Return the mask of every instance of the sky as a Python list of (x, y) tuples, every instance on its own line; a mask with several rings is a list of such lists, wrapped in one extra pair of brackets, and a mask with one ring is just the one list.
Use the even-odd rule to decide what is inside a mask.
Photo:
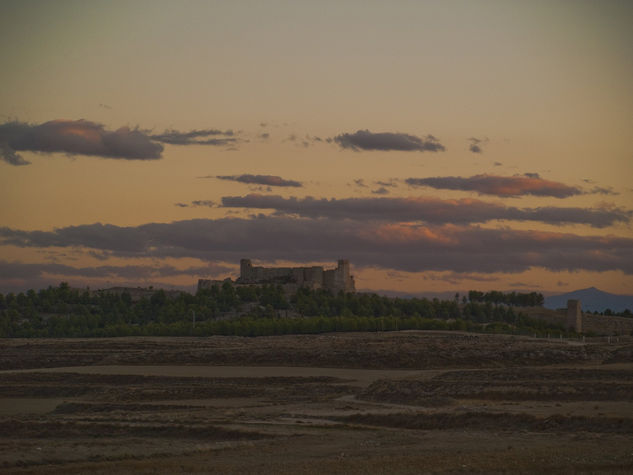
[(0, 11), (0, 292), (18, 291), (69, 282), (73, 287), (150, 286), (193, 290), (199, 278), (238, 277), (240, 257), (268, 266), (322, 265), (331, 269), (340, 258), (349, 258), (358, 290), (416, 294), (473, 289), (557, 293), (593, 286), (612, 293), (633, 293), (633, 3), (628, 1), (540, 0), (360, 1), (67, 1), (3, 0)]

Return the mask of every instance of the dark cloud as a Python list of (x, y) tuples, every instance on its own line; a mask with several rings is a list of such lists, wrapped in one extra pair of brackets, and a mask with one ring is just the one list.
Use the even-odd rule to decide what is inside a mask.
[(409, 178), (404, 181), (410, 186), (425, 186), (437, 189), (444, 189), (476, 192), (482, 195), (493, 195), (501, 197), (512, 197), (524, 195), (544, 196), (562, 198), (583, 194), (580, 188), (569, 186), (562, 183), (543, 179), (536, 174), (528, 174), (521, 176), (502, 176), (482, 174), (469, 177), (446, 176), (442, 177), (414, 178)]
[(8, 143), (4, 143), (0, 142), (0, 158), (10, 164), (16, 166), (20, 166), (27, 165), (31, 163), (23, 158), (14, 150), (10, 147)]
[(164, 148), (162, 143), (177, 145), (213, 145), (217, 146), (234, 144), (238, 141), (231, 130), (223, 131), (212, 129), (184, 132), (169, 130), (159, 134), (152, 134), (138, 128), (122, 127), (113, 131), (105, 129), (105, 125), (83, 120), (54, 120), (37, 125), (14, 121), (0, 124), (0, 159), (14, 165), (25, 165), (30, 163), (17, 153), (23, 151), (43, 153), (65, 153), (71, 155), (86, 155), (107, 158), (133, 160), (145, 160), (160, 159)]
[(380, 187), (371, 191), (372, 194), (381, 195), (389, 194), (389, 190), (388, 190), (383, 186), (384, 187)]
[(488, 142), (488, 138), (481, 139), (474, 137), (472, 137), (468, 139), (469, 143), (469, 150), (474, 153), (479, 153), (477, 154), (483, 153), (483, 145), (487, 143)]
[[(300, 198), (286, 198), (276, 195), (251, 194), (244, 196), (230, 196), (222, 198), (222, 206), (232, 208), (273, 209), (279, 215), (289, 214), (312, 218), (325, 217), (335, 219), (366, 220), (396, 222), (452, 223), (457, 224), (480, 223), (496, 220), (537, 221), (549, 224), (584, 224), (599, 228), (607, 227), (616, 223), (630, 223), (633, 212), (615, 208), (596, 208), (552, 207), (526, 208), (507, 207), (502, 204), (471, 199), (445, 200), (432, 197), (406, 198), (371, 198), (317, 199), (312, 197)], [(383, 194), (389, 191), (383, 188), (384, 192), (375, 194)]]
[(377, 185), (379, 185), (385, 187), (396, 187), (398, 186), (395, 180), (391, 179), (393, 180), (386, 181), (382, 181), (380, 180), (373, 182)]
[(215, 207), (216, 203), (210, 200), (196, 200), (191, 202), (191, 206), (198, 207)]
[(185, 203), (179, 202), (178, 202), (174, 204), (175, 206), (183, 208), (186, 207), (190, 206), (189, 205)]
[(520, 272), (536, 267), (556, 271), (604, 271), (619, 270), (633, 275), (633, 239), (606, 235), (587, 236), (553, 232), (504, 229), (487, 229), (476, 226), (436, 225), (409, 225), (401, 223), (380, 224), (347, 220), (315, 219), (296, 219), (285, 217), (258, 217), (254, 219), (205, 219), (180, 221), (169, 223), (153, 223), (132, 227), (97, 224), (61, 228), (51, 231), (28, 231), (0, 228), (0, 242), (22, 247), (79, 247), (109, 252), (119, 257), (196, 257), (212, 262), (236, 262), (243, 257), (252, 256), (264, 261), (285, 260), (295, 262), (328, 261), (343, 255), (358, 267), (374, 267), (406, 271), (423, 271), (427, 270), (482, 273), (499, 272)]
[(393, 133), (389, 132), (373, 133), (368, 130), (359, 130), (353, 134), (347, 133), (336, 136), (332, 139), (343, 148), (348, 148), (355, 151), (364, 150), (399, 151), (429, 151), (436, 152), (445, 150), (445, 148), (434, 136), (430, 135), (421, 138), (416, 136), (403, 133)]
[(365, 183), (364, 179), (354, 179), (354, 183), (356, 186), (366, 188), (367, 186)]
[(163, 146), (152, 139), (144, 130), (122, 127), (114, 131), (106, 130), (103, 125), (84, 120), (56, 120), (37, 125), (19, 122), (8, 122), (0, 125), (0, 150), (1, 158), (12, 165), (23, 165), (29, 163), (16, 152), (25, 151), (47, 153), (66, 153), (72, 155), (86, 155), (117, 159), (138, 160), (159, 159), (163, 150)]
[[(184, 132), (173, 130), (167, 130), (161, 134), (157, 134), (150, 136), (153, 140), (164, 143), (174, 145), (224, 145), (236, 143), (237, 139), (232, 137), (234, 134), (232, 130), (223, 131), (216, 129), (207, 129), (205, 130), (195, 130)], [(208, 138), (213, 136), (224, 136), (224, 138)]]
[(475, 138), (470, 138), (469, 141), (470, 141), (469, 150), (474, 153), (482, 153), (482, 149), (479, 145), (481, 141)]
[(303, 187), (302, 183), (298, 181), (284, 179), (278, 176), (267, 175), (263, 175), (241, 174), (243, 175), (221, 176), (216, 176), (215, 178), (249, 184), (254, 184), (267, 186), (286, 187)]

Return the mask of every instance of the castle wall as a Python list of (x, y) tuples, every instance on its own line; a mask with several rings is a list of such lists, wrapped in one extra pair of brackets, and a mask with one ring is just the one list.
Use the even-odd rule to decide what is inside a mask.
[[(581, 312), (580, 305), (572, 307), (571, 320), (567, 310), (557, 311), (540, 307), (519, 308), (516, 310), (526, 312), (529, 317), (539, 319), (554, 324), (573, 329), (579, 333), (592, 333), (598, 335), (620, 335), (633, 334), (633, 318), (611, 316), (595, 315)], [(580, 315), (575, 312), (577, 307)]]
[(633, 334), (633, 318), (620, 317), (614, 316), (605, 316), (599, 315), (583, 314), (582, 321), (582, 328), (584, 332), (590, 332), (599, 335), (618, 335)]

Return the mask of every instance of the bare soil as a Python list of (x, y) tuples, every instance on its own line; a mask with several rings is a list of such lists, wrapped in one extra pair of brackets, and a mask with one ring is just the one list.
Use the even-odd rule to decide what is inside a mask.
[(580, 342), (460, 333), (422, 332), (391, 332), (248, 338), (240, 337), (0, 340), (0, 473), (414, 473), (491, 472), (498, 473), (633, 473), (633, 340)]

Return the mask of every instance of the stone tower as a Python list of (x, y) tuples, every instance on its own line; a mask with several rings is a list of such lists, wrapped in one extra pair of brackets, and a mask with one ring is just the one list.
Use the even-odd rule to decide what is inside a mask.
[(350, 265), (348, 259), (339, 259), (337, 265), (336, 273), (335, 282), (337, 289), (342, 290), (346, 292), (355, 292), (355, 283), (353, 278), (350, 274)]
[(567, 305), (567, 319), (566, 323), (568, 328), (572, 329), (578, 333), (582, 333), (582, 321), (581, 300), (568, 300)]
[(240, 262), (240, 280), (243, 282), (249, 282), (252, 278), (252, 263), (250, 259), (241, 259)]

